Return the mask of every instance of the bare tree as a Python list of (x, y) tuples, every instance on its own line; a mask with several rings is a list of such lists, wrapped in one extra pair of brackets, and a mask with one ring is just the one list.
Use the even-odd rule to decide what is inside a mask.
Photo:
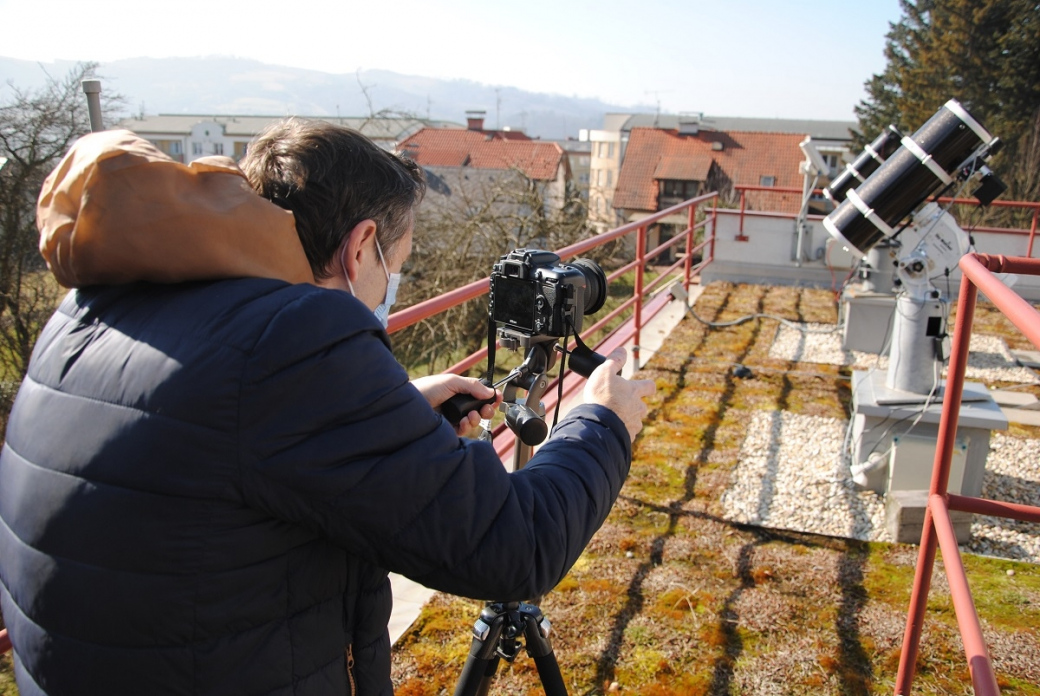
[[(571, 185), (555, 191), (544, 183), (529, 178), (520, 170), (477, 170), (465, 168), (429, 168), (427, 172), (430, 191), (417, 216), (416, 238), (401, 297), (409, 305), (488, 276), (497, 259), (514, 248), (531, 247), (557, 249), (589, 236), (584, 201)], [(443, 370), (465, 355), (480, 348), (486, 335), (487, 297), (481, 297), (402, 331), (394, 337), (395, 354), (402, 363), (429, 373)]]
[[(95, 76), (97, 64), (81, 62), (61, 79), (48, 76), (45, 85), (36, 89), (22, 89), (9, 82), (9, 94), (0, 105), (0, 160), (6, 160), (0, 170), (0, 427), (5, 423), (14, 390), (24, 375), (37, 336), (48, 316), (54, 309), (61, 291), (50, 275), (38, 250), (35, 205), (43, 181), (75, 140), (89, 131), (89, 119), (80, 81)], [(109, 114), (122, 103), (121, 97), (105, 94), (105, 105)]]

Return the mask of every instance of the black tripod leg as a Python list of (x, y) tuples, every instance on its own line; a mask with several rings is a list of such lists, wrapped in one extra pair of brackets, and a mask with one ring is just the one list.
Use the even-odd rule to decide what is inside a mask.
[(486, 696), (500, 659), (497, 653), (498, 642), (505, 622), (505, 615), (496, 616), (488, 623), (484, 621), (488, 610), (486, 609), (474, 626), (474, 636), (469, 653), (453, 696)]
[(453, 696), (486, 696), (498, 665), (500, 658), (496, 655), (489, 659), (475, 658), (471, 651), (464, 666)]
[(533, 658), (544, 689), (547, 696), (567, 696), (567, 691), (548, 635), (550, 627), (548, 621), (536, 606), (528, 604), (521, 604), (520, 610), (524, 623), (525, 644), (528, 653)]

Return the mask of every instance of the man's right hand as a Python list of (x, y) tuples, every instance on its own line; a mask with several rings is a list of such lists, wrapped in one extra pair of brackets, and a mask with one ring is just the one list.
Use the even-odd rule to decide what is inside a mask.
[(605, 362), (594, 370), (587, 381), (584, 390), (584, 401), (601, 405), (611, 410), (622, 419), (633, 441), (643, 426), (643, 419), (649, 410), (642, 399), (654, 395), (657, 385), (651, 380), (628, 380), (619, 375), (627, 359), (627, 353), (624, 348), (617, 348), (607, 357)]

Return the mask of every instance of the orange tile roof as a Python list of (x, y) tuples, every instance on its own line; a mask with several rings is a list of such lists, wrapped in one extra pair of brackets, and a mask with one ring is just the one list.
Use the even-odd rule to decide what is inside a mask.
[(423, 129), (400, 143), (399, 150), (422, 166), (467, 166), (477, 169), (518, 169), (533, 180), (551, 180), (557, 177), (560, 166), (564, 164), (564, 150), (556, 143), (517, 139), (505, 139), (497, 137), (498, 132), (471, 131), (439, 129)]
[[(777, 133), (703, 131), (696, 135), (681, 135), (675, 130), (636, 128), (631, 131), (614, 196), (615, 208), (643, 211), (657, 211), (658, 180), (671, 179), (705, 181), (712, 161), (718, 166), (720, 174), (736, 185), (759, 185), (762, 176), (775, 177), (776, 187), (802, 187), (803, 179), (797, 168), (804, 157), (798, 146), (804, 135)], [(800, 194), (749, 193), (749, 204), (758, 209), (765, 208), (787, 212), (800, 206)]]

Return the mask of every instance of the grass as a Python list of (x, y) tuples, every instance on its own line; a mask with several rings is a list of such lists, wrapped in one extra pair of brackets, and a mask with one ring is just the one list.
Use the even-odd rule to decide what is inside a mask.
[[(793, 363), (768, 357), (777, 322), (769, 319), (711, 331), (687, 318), (642, 372), (659, 386), (644, 430), (636, 444), (632, 472), (610, 517), (565, 580), (540, 605), (552, 622), (555, 653), (571, 693), (698, 694), (892, 694), (917, 554), (915, 546), (862, 542), (740, 525), (722, 519), (718, 501), (736, 464), (746, 426), (756, 410), (780, 410), (845, 419), (851, 397), (848, 370), (839, 367)], [(1030, 564), (966, 555), (964, 560), (995, 661), (999, 684), (1005, 694), (1040, 694), (1040, 569)], [(467, 653), (469, 627), (479, 612), (480, 604), (439, 594), (394, 650), (394, 672), (399, 694), (450, 694)], [(913, 694), (968, 694), (971, 687), (942, 566), (936, 564)], [(707, 286), (695, 309), (704, 318), (725, 321), (758, 311), (798, 321), (835, 322), (833, 298), (827, 291), (719, 284)], [(536, 693), (540, 684), (529, 657), (522, 655), (514, 665), (501, 667), (491, 693)], [(426, 612), (442, 617), (449, 609), (464, 618), (442, 630), (431, 630)], [(986, 331), (1003, 332), (1002, 322), (983, 308)], [(737, 379), (730, 369), (737, 363), (751, 367), (754, 379)], [(1018, 428), (1016, 437), (1040, 437), (1035, 428)]]

